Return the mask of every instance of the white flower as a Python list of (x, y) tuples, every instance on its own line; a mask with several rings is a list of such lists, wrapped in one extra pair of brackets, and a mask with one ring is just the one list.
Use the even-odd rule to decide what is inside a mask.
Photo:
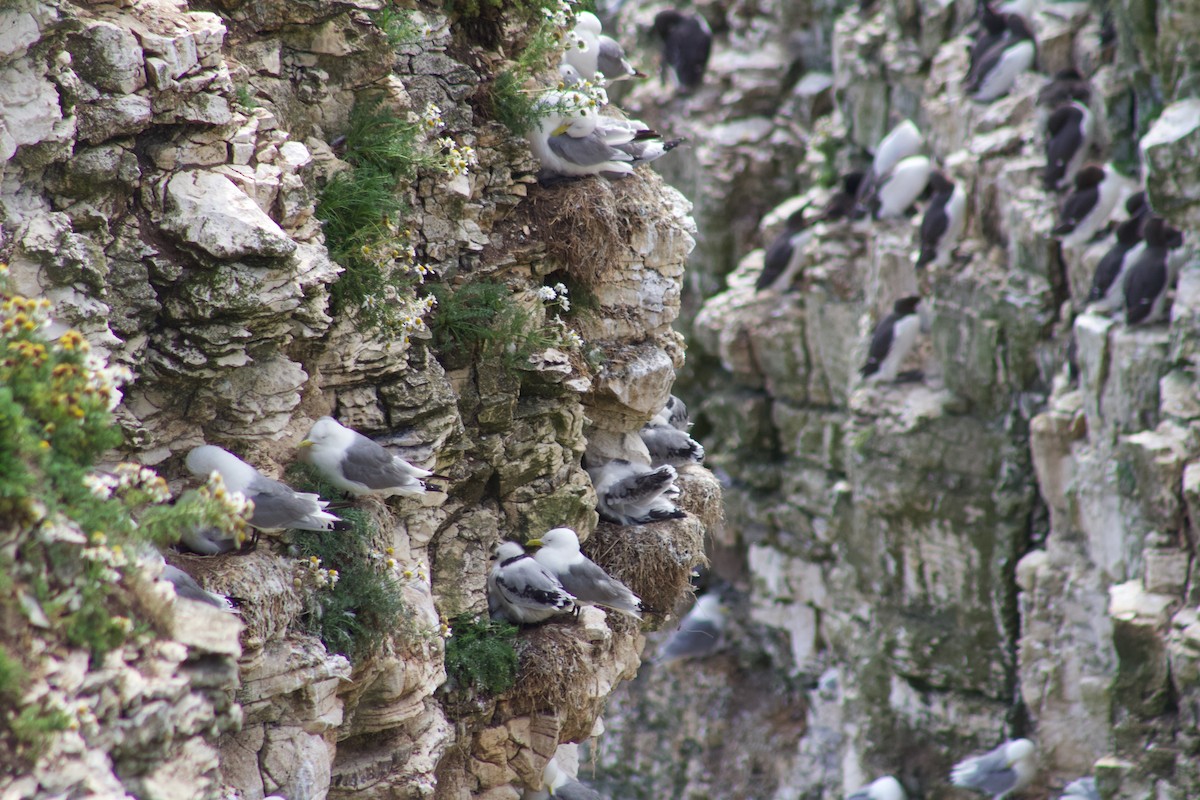
[(538, 291), (538, 295), (539, 299), (549, 302), (555, 300), (557, 296), (554, 288), (545, 286), (541, 286)]
[(84, 485), (92, 495), (102, 499), (107, 499), (111, 497), (114, 488), (118, 487), (118, 481), (114, 476), (103, 474), (88, 474), (82, 480)]

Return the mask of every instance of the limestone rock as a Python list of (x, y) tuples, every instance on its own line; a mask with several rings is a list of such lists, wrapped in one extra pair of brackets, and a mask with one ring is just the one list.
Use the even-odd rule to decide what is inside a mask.
[(190, 170), (178, 173), (167, 181), (163, 197), (164, 227), (184, 242), (194, 244), (218, 259), (229, 260), (251, 255), (282, 256), (292, 253), (297, 246), (271, 219), (226, 177), (208, 171)]

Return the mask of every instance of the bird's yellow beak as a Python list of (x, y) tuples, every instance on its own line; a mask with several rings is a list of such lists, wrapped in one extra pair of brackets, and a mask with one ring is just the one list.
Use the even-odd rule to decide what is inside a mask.
[(306, 439), (298, 443), (297, 448), (305, 448), (314, 446), (315, 443), (312, 440)]
[(534, 539), (528, 540), (525, 544), (525, 548), (534, 547), (543, 547), (543, 542), (539, 539)]
[(567, 132), (571, 125), (572, 124), (568, 122), (564, 122), (553, 131), (551, 135), (557, 136), (561, 135)]

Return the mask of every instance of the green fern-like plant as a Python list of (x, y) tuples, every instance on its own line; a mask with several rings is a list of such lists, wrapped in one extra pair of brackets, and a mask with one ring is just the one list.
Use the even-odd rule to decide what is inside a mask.
[(463, 615), (453, 619), (451, 623), (452, 636), (447, 640), (445, 651), (445, 663), (447, 674), (460, 688), (486, 692), (493, 695), (501, 694), (513, 686), (517, 678), (518, 658), (514, 645), (518, 629), (509, 623), (493, 621), (486, 618)]

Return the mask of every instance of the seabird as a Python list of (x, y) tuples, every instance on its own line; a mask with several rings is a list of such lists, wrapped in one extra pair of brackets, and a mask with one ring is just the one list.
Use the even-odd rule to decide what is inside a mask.
[(625, 585), (611, 576), (582, 553), (576, 532), (569, 528), (554, 528), (541, 536), (526, 542), (526, 548), (540, 547), (533, 557), (539, 564), (556, 577), (566, 591), (573, 595), (577, 605), (599, 605), (640, 619), (645, 609), (640, 599)]
[(1002, 800), (1010, 794), (1023, 788), (1031, 782), (1036, 772), (1036, 760), (1035, 747), (1030, 740), (1022, 738), (1008, 741), (986, 754), (965, 759), (953, 767), (950, 777), (954, 785), (975, 790), (992, 796), (993, 800)]
[(680, 430), (669, 424), (665, 424), (655, 417), (640, 430), (639, 434), (649, 453), (652, 467), (667, 465), (678, 467), (703, 461), (705, 453), (703, 446), (695, 440), (684, 430)]
[(1119, 191), (1117, 175), (1104, 167), (1093, 164), (1082, 168), (1075, 176), (1075, 188), (1066, 198), (1061, 208), (1059, 224), (1052, 231), (1053, 235), (1060, 238), (1064, 246), (1071, 247), (1085, 243), (1106, 224), (1118, 197)]
[(203, 555), (214, 555), (230, 553), (239, 549), (242, 543), (236, 534), (224, 531), (217, 527), (204, 525), (192, 525), (184, 529), (180, 536), (179, 544), (192, 553)]
[(929, 158), (922, 155), (915, 155), (902, 160), (880, 179), (874, 196), (869, 203), (875, 220), (902, 216), (924, 192), (928, 184), (933, 168)]
[(1054, 110), (1048, 119), (1046, 127), (1047, 132), (1046, 147), (1047, 162), (1043, 177), (1043, 186), (1048, 191), (1059, 191), (1070, 185), (1081, 166), (1093, 139), (1094, 131), (1094, 117), (1086, 106), (1075, 100)]
[(557, 615), (571, 612), (575, 609), (574, 597), (567, 592), (556, 578), (537, 562), (517, 542), (504, 542), (498, 546), (493, 557), (494, 563), (487, 580), (489, 612), (493, 619), (504, 619), (517, 624), (537, 623)]
[[(807, 208), (801, 208), (789, 216), (785, 222), (784, 228), (776, 237), (765, 251), (762, 270), (755, 284), (756, 290), (760, 291), (770, 288), (778, 282), (780, 289), (786, 289), (800, 264), (802, 252), (802, 244), (810, 236), (806, 232), (808, 225), (804, 217)], [(787, 280), (781, 280), (786, 276)]]
[(557, 757), (552, 757), (547, 763), (543, 772), (543, 792), (531, 794), (526, 792), (526, 798), (533, 797), (551, 797), (560, 800), (608, 800), (605, 796), (582, 783), (565, 771), (557, 762)]
[[(886, 134), (876, 147), (871, 166), (863, 176), (856, 181), (855, 195), (860, 206), (865, 209), (874, 195), (883, 178), (902, 161), (919, 153), (923, 143), (923, 138), (919, 130), (911, 120), (905, 119)], [(856, 213), (855, 217), (860, 217), (863, 213)], [(844, 189), (847, 183), (843, 178)]]
[(868, 785), (846, 796), (845, 800), (907, 800), (906, 794), (902, 786), (895, 777), (888, 775), (880, 778)]
[(323, 510), (329, 504), (316, 494), (297, 492), (281, 482), (264, 476), (253, 467), (222, 448), (212, 445), (202, 445), (191, 450), (186, 459), (186, 466), (193, 475), (206, 479), (214, 470), (220, 474), (228, 491), (239, 492), (255, 504), (249, 524), (261, 530), (274, 530), (295, 529), (317, 531), (333, 530), (339, 518)]
[(529, 131), (527, 135), (533, 155), (539, 159), (545, 172), (552, 177), (576, 177), (602, 174), (623, 175), (633, 172), (633, 156), (613, 146), (633, 141), (634, 134), (624, 129), (618, 131), (614, 128), (599, 129), (599, 115), (588, 99), (579, 92), (547, 92), (538, 102), (543, 114), (536, 129)]
[(574, 67), (583, 78), (590, 80), (594, 79), (598, 68), (599, 58), (599, 38), (602, 28), (600, 21), (592, 12), (583, 11), (576, 13), (576, 24), (569, 36), (569, 41), (563, 56), (563, 62)]
[(952, 182), (941, 171), (935, 171), (930, 175), (929, 182), (933, 195), (923, 217), (920, 229), (920, 250), (915, 267), (920, 270), (931, 264), (939, 268), (948, 264), (965, 224), (966, 197), (962, 189)]
[(671, 394), (664, 406), (651, 421), (652, 424), (658, 422), (686, 432), (691, 426), (689, 413), (685, 404), (680, 398)]
[(1159, 321), (1165, 316), (1167, 295), (1171, 277), (1168, 262), (1169, 251), (1183, 245), (1182, 233), (1166, 224), (1165, 220), (1157, 216), (1151, 216), (1144, 222), (1142, 230), (1145, 246), (1140, 256), (1127, 269), (1123, 284), (1124, 304), (1127, 325), (1147, 324)]
[(902, 365), (915, 343), (920, 329), (920, 320), (916, 310), (921, 298), (917, 296), (907, 296), (894, 301), (892, 311), (874, 329), (866, 361), (860, 370), (860, 375), (869, 383), (895, 381)]
[(624, 49), (621, 44), (611, 37), (601, 34), (598, 38), (598, 69), (606, 79), (613, 82), (632, 78), (646, 78), (645, 74), (633, 67), (627, 59)]
[(663, 78), (669, 69), (677, 86), (684, 92), (692, 92), (701, 84), (711, 51), (713, 34), (706, 20), (700, 14), (686, 14), (673, 9), (658, 12), (653, 23), (653, 31), (662, 40)]
[(716, 652), (721, 644), (721, 636), (726, 620), (727, 612), (717, 592), (710, 592), (698, 597), (694, 605), (681, 620), (678, 628), (662, 644), (653, 660), (654, 664), (664, 664), (686, 659), (705, 658)]
[(990, 49), (1004, 38), (1007, 33), (1004, 15), (993, 10), (986, 1), (979, 3), (977, 11), (979, 25), (973, 34), (974, 41), (969, 50), (969, 62), (968, 75), (973, 74), (977, 69), (980, 62)]
[(1090, 104), (1091, 96), (1091, 89), (1090, 84), (1077, 69), (1071, 67), (1058, 71), (1039, 92), (1037, 98), (1037, 106), (1054, 109), (1073, 101), (1086, 105)]
[(161, 578), (171, 583), (178, 598), (203, 603), (224, 610), (233, 610), (233, 605), (226, 596), (204, 590), (194, 578), (182, 570), (169, 564), (164, 564)]
[(1123, 290), (1124, 276), (1128, 267), (1135, 263), (1143, 250), (1141, 229), (1144, 220), (1138, 215), (1124, 222), (1116, 230), (1117, 241), (1102, 258), (1097, 266), (1087, 300), (1088, 304), (1094, 304), (1096, 310), (1112, 312), (1123, 304)]
[(990, 102), (1008, 93), (1020, 75), (1033, 66), (1036, 58), (1036, 44), (1033, 33), (1027, 21), (1018, 14), (1007, 14), (1004, 18), (1006, 31), (1004, 36), (987, 50), (967, 76), (966, 85), (967, 90), (977, 102)]
[(636, 525), (686, 517), (685, 513), (676, 507), (670, 497), (675, 488), (674, 483), (677, 474), (674, 468), (668, 465), (655, 468), (621, 459), (615, 459), (601, 466), (587, 468), (598, 498), (597, 510), (602, 519), (620, 525)]
[(415, 467), (367, 437), (342, 425), (327, 415), (314, 423), (306, 437), (298, 446), (307, 449), (307, 458), (320, 473), (335, 486), (356, 496), (372, 494), (385, 498), (393, 496), (418, 497), (427, 493), (423, 479), (434, 475), (431, 471)]
[(1083, 777), (1072, 782), (1065, 787), (1060, 800), (1101, 800), (1101, 797), (1096, 786), (1095, 778), (1090, 777)]

